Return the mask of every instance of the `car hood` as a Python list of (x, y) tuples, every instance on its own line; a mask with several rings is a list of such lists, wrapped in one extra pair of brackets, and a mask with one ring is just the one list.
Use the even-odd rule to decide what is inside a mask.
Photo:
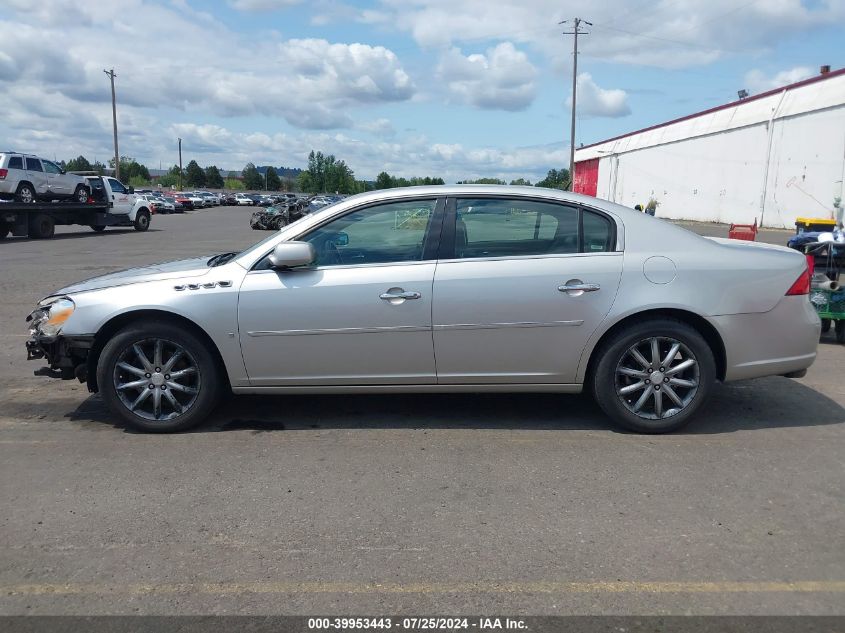
[(211, 269), (206, 265), (210, 255), (194, 258), (155, 264), (149, 266), (133, 268), (106, 274), (76, 283), (56, 291), (53, 295), (68, 294), (97, 290), (130, 284), (178, 278), (195, 277), (205, 275)]

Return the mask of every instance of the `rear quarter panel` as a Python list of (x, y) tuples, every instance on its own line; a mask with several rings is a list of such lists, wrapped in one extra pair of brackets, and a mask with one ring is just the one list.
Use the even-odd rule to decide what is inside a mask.
[[(804, 256), (791, 249), (750, 244), (731, 240), (721, 243), (703, 237), (659, 219), (634, 212), (619, 214), (624, 225), (625, 241), (623, 273), (615, 302), (604, 321), (592, 335), (579, 364), (578, 380), (584, 380), (588, 360), (596, 345), (610, 328), (626, 318), (648, 310), (673, 309), (688, 311), (705, 318), (719, 331), (723, 322), (715, 318), (724, 315), (762, 315), (772, 312), (807, 265)], [(746, 355), (754, 355), (754, 350), (745, 350)], [(723, 341), (730, 337), (720, 331)], [(732, 351), (727, 350), (729, 364)]]

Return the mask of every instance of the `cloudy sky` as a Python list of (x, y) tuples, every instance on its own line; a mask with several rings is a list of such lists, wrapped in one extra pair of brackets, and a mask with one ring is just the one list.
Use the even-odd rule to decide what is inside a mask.
[(183, 138), (183, 159), (238, 170), (246, 163), (302, 166), (311, 148), (344, 158), (359, 178), (373, 179), (382, 168), (396, 175), (441, 175), (448, 181), (483, 176), (538, 178), (552, 167), (567, 166), (572, 42), (557, 22), (577, 15), (592, 22), (579, 55), (578, 143), (589, 143), (729, 101), (741, 87), (756, 93), (815, 74), (820, 64), (842, 65), (845, 46), (845, 0), (599, 0), (589, 3), (569, 0), (77, 0), (0, 0), (0, 146), (63, 160), (80, 154), (106, 162), (112, 151), (109, 82), (102, 69), (115, 67), (121, 152), (155, 168), (176, 162), (176, 137)]

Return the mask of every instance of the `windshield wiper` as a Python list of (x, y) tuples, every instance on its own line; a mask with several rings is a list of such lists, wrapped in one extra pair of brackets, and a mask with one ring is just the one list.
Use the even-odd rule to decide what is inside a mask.
[(222, 253), (214, 256), (210, 258), (207, 262), (207, 267), (213, 267), (224, 264), (228, 262), (238, 254), (237, 252), (229, 252), (227, 253)]

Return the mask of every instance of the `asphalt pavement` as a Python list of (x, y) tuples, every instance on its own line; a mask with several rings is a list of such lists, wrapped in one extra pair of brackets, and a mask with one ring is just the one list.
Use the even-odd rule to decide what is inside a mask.
[[(825, 336), (816, 362), (804, 379), (771, 378), (718, 386), (706, 411), (681, 434), (642, 437), (612, 429), (588, 397), (553, 395), (441, 395), (232, 397), (220, 405), (211, 423), (185, 435), (140, 435), (126, 430), (82, 384), (32, 376), (41, 363), (25, 361), (25, 317), (41, 297), (73, 281), (130, 266), (242, 248), (268, 235), (248, 228), (249, 209), (221, 208), (182, 215), (154, 216), (150, 232), (59, 227), (54, 240), (8, 239), (0, 247), (0, 614), (473, 614), (845, 614), (845, 437), (843, 349)], [(725, 226), (693, 225), (698, 232), (726, 236)], [(766, 231), (760, 238), (784, 244), (789, 232)]]

